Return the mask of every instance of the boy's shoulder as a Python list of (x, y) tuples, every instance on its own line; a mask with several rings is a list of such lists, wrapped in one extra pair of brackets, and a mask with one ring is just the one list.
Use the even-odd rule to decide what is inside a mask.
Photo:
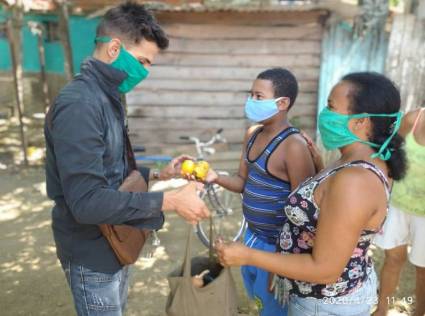
[(307, 142), (303, 136), (299, 133), (295, 133), (290, 135), (279, 145), (280, 149), (286, 153), (286, 155), (290, 154), (291, 156), (295, 156), (304, 154), (309, 151)]
[(247, 135), (251, 135), (257, 130), (263, 126), (262, 124), (255, 124), (257, 125), (250, 126), (247, 130)]
[(306, 140), (299, 131), (290, 135), (286, 138), (286, 144), (292, 146), (302, 146), (307, 147), (307, 145), (308, 145)]
[(260, 124), (255, 124), (257, 125), (250, 126), (247, 130), (245, 136), (245, 142), (249, 142), (248, 141), (257, 130), (263, 126)]

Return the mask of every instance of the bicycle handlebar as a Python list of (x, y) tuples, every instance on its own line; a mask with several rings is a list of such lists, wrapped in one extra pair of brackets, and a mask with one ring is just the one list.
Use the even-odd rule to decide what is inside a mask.
[(201, 142), (199, 138), (191, 136), (188, 136), (184, 135), (179, 137), (179, 139), (184, 140), (188, 140), (195, 144), (198, 155), (199, 158), (203, 158), (203, 154), (205, 153), (209, 154), (213, 153), (210, 149), (209, 147), (215, 143), (218, 142), (226, 143), (226, 139), (220, 134), (223, 132), (223, 128), (221, 128), (216, 131), (215, 135), (213, 135), (211, 139), (206, 142)]
[(185, 135), (179, 136), (179, 139), (184, 140), (189, 140), (195, 143), (199, 143), (200, 146), (209, 146), (213, 144), (218, 141), (225, 142), (227, 141), (221, 135), (222, 131), (223, 133), (223, 128), (221, 128), (217, 130), (215, 134), (210, 140), (205, 142), (201, 142), (199, 138), (192, 136), (187, 136)]

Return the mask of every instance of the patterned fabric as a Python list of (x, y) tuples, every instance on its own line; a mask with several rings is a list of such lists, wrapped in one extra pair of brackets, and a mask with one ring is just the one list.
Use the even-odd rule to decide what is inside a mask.
[[(314, 192), (320, 183), (328, 177), (345, 168), (352, 167), (360, 167), (365, 168), (375, 173), (381, 180), (385, 186), (387, 197), (389, 199), (390, 190), (386, 177), (376, 166), (364, 161), (356, 161), (342, 165), (316, 177), (307, 179), (289, 196), (288, 203), (284, 210), (288, 219), (284, 225), (280, 235), (278, 249), (283, 254), (306, 253), (311, 253), (313, 249), (317, 223), (320, 211), (314, 200)], [(367, 278), (370, 272), (373, 268), (371, 259), (368, 257), (367, 252), (371, 242), (377, 231), (367, 230), (363, 230), (351, 257), (346, 267), (336, 283), (332, 284), (317, 284), (289, 279), (283, 278), (277, 280), (275, 295), (281, 300), (286, 301), (290, 293), (300, 297), (311, 297), (319, 299), (327, 297), (337, 297), (349, 294), (358, 289)]]
[(271, 174), (267, 168), (268, 161), (271, 155), (278, 146), (289, 136), (299, 132), (297, 128), (289, 127), (273, 138), (260, 155), (254, 160), (249, 160), (249, 153), (257, 136), (262, 130), (262, 128), (258, 128), (248, 142), (247, 147), (245, 160), (248, 166), (248, 176), (245, 185), (243, 195), (243, 212), (250, 228), (253, 232), (273, 243), (278, 238), (280, 230), (285, 220), (285, 218), (283, 210), (291, 188), (289, 182), (280, 179)]

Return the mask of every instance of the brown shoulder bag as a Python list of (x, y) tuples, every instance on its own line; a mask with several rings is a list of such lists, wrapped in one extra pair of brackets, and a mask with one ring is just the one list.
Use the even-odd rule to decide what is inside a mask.
[[(140, 254), (143, 247), (151, 232), (150, 230), (141, 229), (128, 225), (121, 225), (101, 224), (99, 226), (103, 235), (108, 241), (121, 265), (128, 265), (136, 262)], [(124, 136), (126, 144), (126, 154), (128, 162), (129, 175), (132, 170), (137, 170), (137, 167), (133, 151), (127, 132), (124, 130)], [(145, 182), (142, 190), (138, 189), (137, 192), (146, 192), (148, 188)], [(137, 191), (130, 191), (133, 192)]]

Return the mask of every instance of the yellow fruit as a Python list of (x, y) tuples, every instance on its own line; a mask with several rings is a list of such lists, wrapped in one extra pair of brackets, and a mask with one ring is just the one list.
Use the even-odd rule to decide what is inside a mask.
[(187, 176), (192, 174), (194, 170), (195, 166), (195, 162), (191, 160), (184, 160), (181, 166), (181, 172), (183, 175), (187, 175)]
[(199, 160), (201, 161), (196, 162), (196, 166), (202, 168), (203, 168), (207, 170), (209, 170), (209, 164), (208, 162), (204, 160)]
[(209, 170), (209, 166), (208, 162), (204, 161), (200, 161), (198, 162), (197, 162), (193, 171), (193, 174), (198, 180), (205, 181), (206, 178)]

